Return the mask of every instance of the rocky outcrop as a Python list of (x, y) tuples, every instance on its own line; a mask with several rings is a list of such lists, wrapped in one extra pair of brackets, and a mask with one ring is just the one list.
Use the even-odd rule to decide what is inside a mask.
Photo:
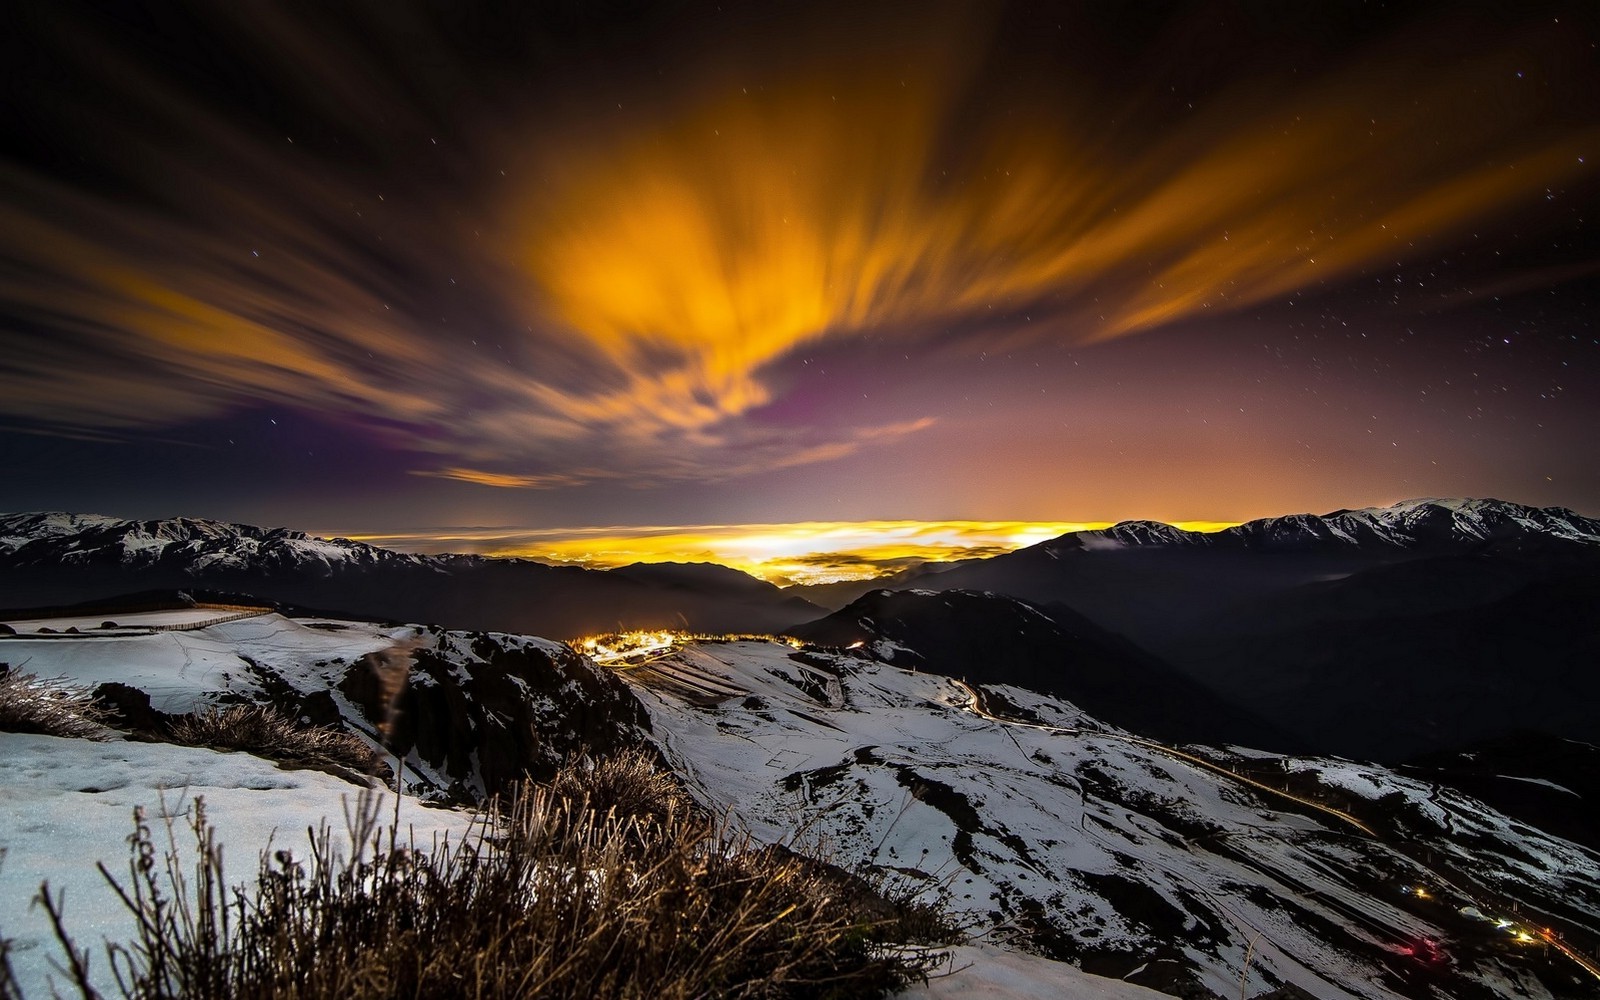
[(626, 686), (610, 674), (561, 644), (499, 633), (427, 633), (410, 652), (409, 664), (395, 664), (393, 657), (371, 655), (349, 666), (338, 689), (380, 734), (390, 750), (432, 772), (455, 797), (476, 798), (501, 792), (524, 778), (547, 779), (563, 759), (582, 753), (604, 754), (642, 743), (649, 728), (648, 715)]

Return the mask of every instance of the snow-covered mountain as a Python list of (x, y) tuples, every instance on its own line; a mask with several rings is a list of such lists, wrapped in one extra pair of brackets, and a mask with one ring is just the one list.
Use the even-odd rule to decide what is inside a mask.
[(471, 555), (425, 556), (398, 552), (352, 540), (317, 538), (298, 531), (196, 519), (124, 520), (96, 515), (31, 513), (0, 516), (0, 607), (33, 608), (67, 605), (143, 591), (193, 589), (240, 594), (301, 607), (388, 620), (432, 622), (455, 628), (492, 629), (569, 636), (627, 628), (690, 627), (719, 632), (770, 631), (822, 610), (763, 581), (720, 567), (677, 567), (677, 572), (641, 567), (609, 572)]
[(180, 619), (181, 611), (122, 614), (117, 629), (89, 628), (79, 636), (18, 622), (19, 634), (0, 636), (0, 664), (46, 677), (63, 677), (94, 689), (129, 726), (149, 730), (206, 705), (245, 702), (269, 704), (312, 725), (341, 725), (377, 743), (380, 730), (387, 731), (386, 746), (402, 754), (406, 785), (419, 794), (475, 802), (527, 776), (549, 776), (561, 760), (585, 747), (601, 752), (643, 742), (650, 723), (637, 702), (615, 676), (558, 642), (501, 633), (447, 631), (433, 626), (391, 626), (264, 613), (246, 616), (215, 615), (216, 624), (173, 630), (149, 629), (148, 623)]
[[(1305, 748), (1396, 761), (1526, 729), (1600, 743), (1600, 717), (1584, 708), (1600, 693), (1600, 678), (1583, 666), (1600, 656), (1600, 637), (1590, 625), (1600, 592), (1600, 523), (1560, 508), (1536, 508), (1494, 500), (1421, 500), (1385, 507), (1263, 519), (1214, 533), (1197, 533), (1151, 522), (1127, 522), (1105, 530), (1074, 532), (1029, 548), (888, 583), (887, 590), (972, 591), (1018, 599), (1074, 628), (1083, 619), (1119, 635), (1223, 698), (1237, 715), (1266, 720)], [(1259, 731), (1240, 726), (1219, 734), (1232, 741), (1252, 742)]]
[[(946, 676), (898, 668), (852, 651), (761, 641), (678, 643), (610, 672), (555, 642), (265, 614), (177, 631), (149, 631), (137, 620), (73, 635), (18, 622), (20, 635), (0, 637), (0, 660), (91, 685), (120, 684), (119, 702), (171, 714), (208, 702), (265, 701), (366, 734), (390, 714), (367, 679), (409, 660), (409, 692), (398, 701), (407, 783), (421, 790), (486, 790), (578, 743), (652, 741), (698, 796), (762, 839), (820, 851), (915, 887), (968, 920), (986, 945), (962, 953), (997, 965), (991, 989), (1024, 972), (1074, 995), (1121, 995), (1081, 971), (1051, 979), (1048, 961), (1007, 959), (997, 949), (1025, 948), (1095, 973), (1187, 996), (1260, 996), (1289, 983), (1315, 997), (1586, 997), (1593, 978), (1538, 934), (1535, 918), (1565, 933), (1561, 947), (1589, 948), (1600, 939), (1600, 855), (1517, 822), (1462, 794), (1376, 766), (1231, 748), (1170, 747), (1107, 724), (1070, 702), (1009, 685), (967, 687)], [(0, 833), (11, 854), (0, 874), (0, 908), (8, 933), (23, 936), (24, 972), (44, 974), (27, 949), (43, 946), (49, 930), (27, 904), (42, 870), (68, 877), (50, 858), (118, 861), (126, 847), (94, 821), (40, 828), (37, 817), (98, 808), (100, 794), (122, 819), (141, 774), (216, 786), (229, 813), (247, 816), (253, 787), (298, 831), (308, 808), (330, 809), (327, 782), (237, 765), (210, 752), (135, 743), (92, 744), (0, 733), (0, 802), (19, 811)], [(299, 787), (308, 798), (294, 807), (281, 801)]]
[(1039, 545), (1046, 551), (1061, 551), (1074, 547), (1102, 549), (1108, 546), (1195, 546), (1221, 549), (1236, 548), (1282, 551), (1348, 547), (1381, 547), (1408, 550), (1454, 550), (1490, 542), (1511, 541), (1530, 537), (1600, 547), (1600, 522), (1559, 507), (1537, 508), (1495, 499), (1454, 499), (1418, 498), (1383, 507), (1338, 510), (1324, 515), (1298, 514), (1259, 519), (1215, 532), (1192, 532), (1154, 521), (1127, 521), (1106, 529), (1072, 533)]
[(1583, 996), (1595, 986), (1591, 974), (1540, 949), (1530, 953), (1499, 925), (1516, 905), (1560, 923), (1573, 941), (1600, 942), (1600, 855), (1511, 820), (1464, 795), (1378, 767), (1336, 759), (1287, 757), (1242, 749), (1170, 748), (1105, 724), (1070, 703), (1006, 685), (972, 690), (947, 677), (900, 669), (860, 655), (749, 641), (688, 646), (625, 673), (649, 709), (655, 737), (704, 798), (729, 808), (762, 837), (831, 845), (842, 860), (896, 873), (968, 916), (979, 929), (1097, 972), (1182, 995), (1255, 995), (1288, 983), (1315, 997)]
[[(1184, 550), (1205, 554), (1191, 559), (1198, 565), (1208, 557), (1242, 552), (1288, 554), (1331, 559), (1334, 573), (1354, 556), (1361, 565), (1438, 554), (1531, 549), (1537, 552), (1562, 551), (1574, 546), (1600, 550), (1600, 521), (1557, 507), (1538, 508), (1494, 499), (1418, 498), (1383, 507), (1338, 510), (1322, 515), (1303, 513), (1258, 519), (1214, 532), (1191, 531), (1156, 521), (1131, 520), (1103, 529), (1076, 531), (1000, 556), (947, 563), (931, 562), (879, 580), (790, 587), (789, 591), (835, 611), (873, 589), (991, 589), (1035, 600), (1048, 599), (1026, 591), (1054, 560), (1073, 559), (1076, 553), (1156, 553)], [(1196, 590), (1199, 606), (1208, 610), (1223, 601), (1270, 591), (1279, 581), (1268, 573), (1258, 579), (1222, 581), (1219, 595)], [(1317, 579), (1317, 571), (1295, 579)]]

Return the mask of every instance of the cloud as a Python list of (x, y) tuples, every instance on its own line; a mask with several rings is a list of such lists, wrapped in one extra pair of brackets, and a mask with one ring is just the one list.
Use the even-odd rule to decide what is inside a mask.
[[(1004, 117), (963, 115), (979, 73), (965, 28), (933, 19), (885, 58), (794, 57), (765, 70), (709, 69), (695, 84), (671, 83), (641, 113), (579, 128), (513, 102), (458, 108), (381, 57), (406, 25), (373, 29), (369, 47), (325, 41), (323, 27), (271, 9), (245, 8), (206, 15), (315, 121), (357, 149), (286, 135), (228, 109), (108, 39), (72, 71), (128, 94), (115, 114), (64, 89), (45, 110), (80, 123), (105, 183), (69, 182), (16, 162), (1, 167), (0, 247), (6, 381), (0, 414), (82, 433), (142, 433), (267, 402), (367, 424), (419, 457), (420, 475), (505, 488), (550, 489), (614, 478), (637, 484), (731, 478), (832, 461), (899, 441), (932, 425), (925, 416), (862, 424), (773, 425), (763, 412), (783, 394), (774, 366), (816, 346), (879, 338), (917, 346), (962, 330), (974, 341), (1021, 336), (1098, 342), (1348, 281), (1366, 268), (1419, 259), (1573, 178), (1596, 130), (1564, 123), (1545, 98), (1476, 99), (1509, 79), (1519, 40), (1415, 58), (1405, 37), (1325, 73), (1209, 92), (1191, 114), (1114, 143), (1105, 138), (1115, 120), (1150, 120), (1148, 93), (1058, 107), (1017, 99)], [(426, 157), (425, 166), (388, 173), (372, 164)]]
[(412, 475), (447, 479), (497, 488), (545, 490), (584, 484), (589, 481), (581, 476), (560, 474), (534, 475), (509, 474), (457, 467), (435, 470), (413, 470)]

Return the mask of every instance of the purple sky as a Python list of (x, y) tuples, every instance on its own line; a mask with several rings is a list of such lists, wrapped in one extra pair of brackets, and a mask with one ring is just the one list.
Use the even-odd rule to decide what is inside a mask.
[(1597, 13), (1591, 4), (1518, 5), (1483, 14), (1455, 4), (1343, 5), (887, 5), (867, 16), (851, 5), (530, 4), (509, 18), (454, 5), (132, 5), (103, 10), (63, 2), (20, 9), (2, 54), (28, 86), (4, 132), (0, 445), (8, 460), (0, 507), (216, 517), (341, 532), (402, 532), (440, 525), (701, 525), (885, 519), (1228, 520), (1437, 495), (1491, 496), (1600, 514), (1600, 394)]

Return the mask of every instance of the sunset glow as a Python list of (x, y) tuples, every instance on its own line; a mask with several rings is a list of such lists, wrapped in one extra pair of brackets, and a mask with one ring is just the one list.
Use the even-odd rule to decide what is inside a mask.
[[(810, 584), (873, 578), (924, 563), (990, 556), (1043, 542), (1069, 532), (1109, 527), (1113, 522), (1069, 522), (907, 521), (903, 520), (752, 525), (568, 529), (536, 531), (509, 529), (447, 530), (429, 533), (355, 536), (360, 540), (387, 547), (428, 553), (463, 552), (528, 558), (543, 562), (606, 569), (637, 563), (710, 562), (731, 567), (777, 584)], [(1233, 522), (1174, 522), (1186, 530), (1211, 531), (1230, 526)]]

